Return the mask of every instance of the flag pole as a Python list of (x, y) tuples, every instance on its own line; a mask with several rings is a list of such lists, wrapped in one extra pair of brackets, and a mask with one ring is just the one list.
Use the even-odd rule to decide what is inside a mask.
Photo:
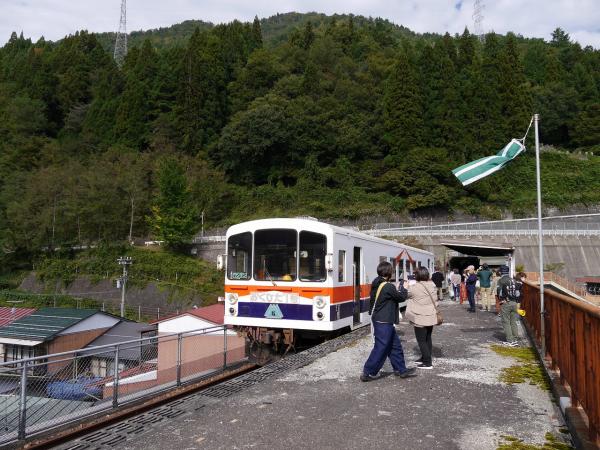
[(541, 187), (540, 162), (539, 139), (539, 133), (538, 129), (539, 115), (534, 113), (535, 135), (536, 163), (537, 204), (538, 232), (539, 258), (539, 279), (540, 301), (540, 325), (541, 349), (542, 359), (544, 359), (546, 355), (545, 330), (545, 316), (544, 293), (544, 270), (543, 247), (542, 214)]

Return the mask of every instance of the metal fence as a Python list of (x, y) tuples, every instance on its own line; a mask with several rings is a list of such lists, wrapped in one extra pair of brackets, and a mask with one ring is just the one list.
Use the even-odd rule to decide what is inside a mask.
[(21, 440), (66, 424), (134, 401), (153, 396), (160, 392), (203, 378), (224, 370), (227, 366), (245, 359), (245, 339), (222, 325), (184, 332), (165, 334), (101, 346), (11, 361), (8, 353), (1, 355), (6, 362), (0, 363), (0, 445)]
[[(375, 236), (384, 237), (453, 236), (537, 236), (538, 232), (537, 218), (524, 218), (520, 219), (512, 219), (455, 223), (425, 223), (421, 226), (414, 223), (375, 223), (360, 227), (361, 232)], [(543, 217), (544, 224), (543, 235), (548, 236), (600, 236), (600, 213), (591, 213), (587, 214)], [(198, 244), (221, 242), (225, 242), (225, 235), (216, 233), (209, 236), (196, 236), (192, 242)]]
[[(545, 312), (544, 316), (546, 359), (561, 381), (570, 393), (572, 406), (581, 407), (587, 416), (590, 440), (600, 446), (600, 383), (598, 379), (600, 372), (600, 308), (545, 289), (544, 294)], [(522, 304), (526, 312), (525, 320), (532, 329), (538, 342), (541, 338), (541, 325), (540, 296), (539, 287), (526, 282)]]

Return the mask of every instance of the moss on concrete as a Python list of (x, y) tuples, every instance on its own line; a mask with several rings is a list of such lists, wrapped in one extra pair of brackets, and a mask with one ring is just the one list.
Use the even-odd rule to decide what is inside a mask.
[(491, 349), (502, 356), (509, 357), (516, 359), (521, 363), (503, 369), (500, 376), (500, 380), (507, 383), (512, 384), (529, 382), (529, 384), (537, 386), (546, 391), (550, 391), (550, 384), (536, 354), (531, 347), (519, 348), (497, 346), (492, 344)]
[(574, 448), (572, 446), (560, 440), (551, 433), (546, 433), (545, 437), (546, 441), (542, 444), (530, 444), (526, 443), (522, 440), (512, 436), (501, 436), (502, 441), (497, 448), (497, 450), (570, 450)]

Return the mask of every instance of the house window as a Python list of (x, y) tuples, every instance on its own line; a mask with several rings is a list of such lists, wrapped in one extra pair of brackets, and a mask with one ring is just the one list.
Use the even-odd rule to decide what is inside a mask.
[(33, 347), (16, 345), (7, 344), (3, 347), (5, 347), (4, 361), (8, 362), (20, 360), (26, 358), (30, 358), (35, 356), (35, 351)]
[[(109, 376), (114, 376), (114, 360), (106, 358), (92, 358), (90, 365), (90, 371), (95, 377), (99, 377), (103, 378)], [(120, 372), (125, 369), (125, 365), (123, 362), (119, 362), (118, 372)]]

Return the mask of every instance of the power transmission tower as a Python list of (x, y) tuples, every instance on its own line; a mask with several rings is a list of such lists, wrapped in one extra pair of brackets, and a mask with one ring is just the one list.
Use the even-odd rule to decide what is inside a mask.
[(120, 21), (116, 39), (115, 43), (114, 54), (114, 59), (118, 66), (121, 67), (124, 61), (125, 57), (127, 53), (127, 41), (126, 18), (126, 0), (122, 0), (121, 3)]
[(474, 35), (478, 36), (479, 40), (483, 42), (484, 38), (485, 38), (482, 25), (483, 19), (484, 17), (482, 13), (485, 6), (482, 0), (474, 0), (474, 5), (473, 3), (474, 11), (472, 16), (474, 23)]

